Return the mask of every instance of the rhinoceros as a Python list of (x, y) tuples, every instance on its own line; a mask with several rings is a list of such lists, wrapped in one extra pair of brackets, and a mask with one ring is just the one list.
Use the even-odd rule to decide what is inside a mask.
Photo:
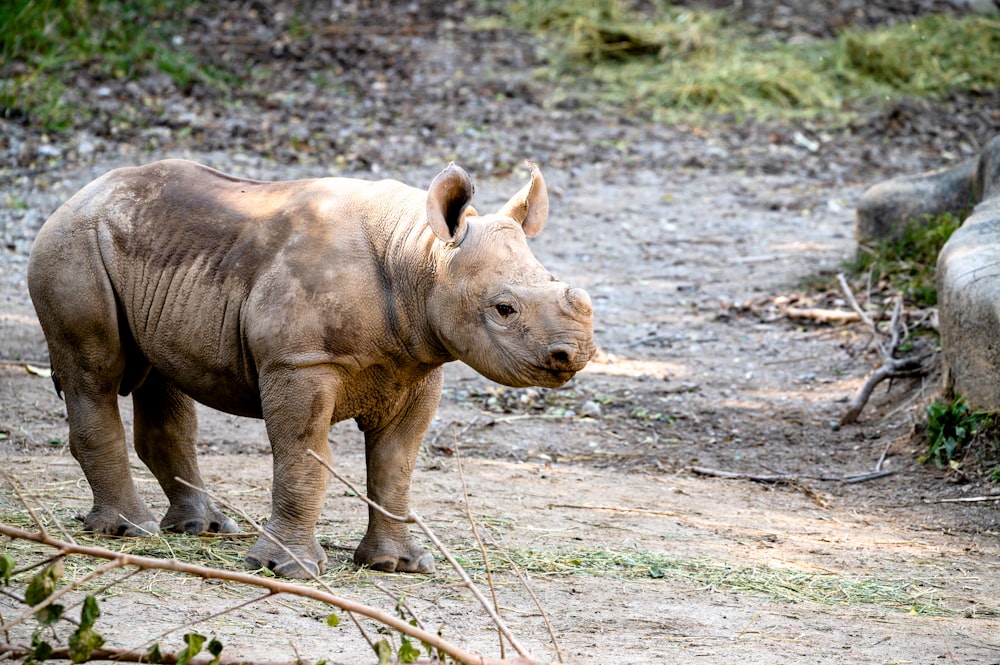
[[(85, 530), (131, 537), (167, 530), (189, 533), (238, 531), (237, 526), (207, 496), (176, 479), (203, 488), (195, 453), (197, 425), (194, 401), (227, 413), (264, 419), (273, 457), (272, 507), (265, 531), (286, 546), (294, 558), (262, 533), (244, 558), (250, 568), (268, 567), (280, 576), (301, 577), (321, 573), (327, 557), (314, 535), (329, 476), (308, 450), (331, 462), (328, 430), (333, 422), (354, 419), (365, 437), (368, 497), (395, 515), (408, 515), (411, 478), (420, 444), (440, 401), (443, 364), (459, 359), (493, 381), (512, 386), (560, 387), (582, 369), (594, 354), (591, 300), (585, 291), (556, 280), (534, 257), (525, 239), (541, 232), (548, 215), (548, 195), (540, 170), (529, 162), (530, 182), (495, 214), (479, 215), (470, 204), (474, 188), (469, 174), (453, 163), (435, 177), (426, 191), (392, 180), (370, 181), (337, 177), (280, 182), (244, 180), (186, 160), (166, 160), (139, 167), (117, 169), (92, 182), (53, 213), (40, 230), (29, 257), (28, 287), (48, 344), (56, 390), (66, 398), (70, 448), (92, 488), (94, 506), (84, 518)], [(368, 528), (353, 557), (356, 564), (383, 571), (434, 572), (434, 557), (416, 544), (406, 526), (370, 508)], [(133, 396), (135, 450), (164, 490), (170, 506), (159, 524), (135, 491), (117, 396)]]

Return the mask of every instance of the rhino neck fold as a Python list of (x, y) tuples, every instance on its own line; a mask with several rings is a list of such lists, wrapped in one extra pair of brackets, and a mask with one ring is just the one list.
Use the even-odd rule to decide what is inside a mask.
[(380, 224), (380, 232), (370, 235), (371, 248), (378, 264), (382, 291), (386, 298), (385, 306), (389, 333), (414, 362), (430, 366), (439, 366), (454, 359), (436, 335), (432, 312), (428, 306), (438, 274), (438, 256), (441, 243), (422, 219), (417, 221), (400, 220), (395, 224)]

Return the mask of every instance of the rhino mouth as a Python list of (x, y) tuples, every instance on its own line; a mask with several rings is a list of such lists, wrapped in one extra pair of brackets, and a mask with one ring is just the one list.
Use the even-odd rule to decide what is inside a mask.
[(575, 376), (578, 370), (554, 370), (550, 368), (540, 367), (536, 367), (538, 379), (538, 385), (545, 387), (559, 387), (565, 384)]

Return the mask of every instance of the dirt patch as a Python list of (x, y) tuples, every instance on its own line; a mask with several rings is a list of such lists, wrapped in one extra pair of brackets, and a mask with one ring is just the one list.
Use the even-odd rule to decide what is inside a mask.
[[(740, 304), (762, 297), (797, 292), (803, 279), (852, 255), (853, 206), (865, 186), (883, 178), (949, 164), (972, 153), (999, 129), (988, 98), (900, 106), (825, 138), (816, 153), (792, 140), (799, 127), (739, 123), (720, 129), (657, 126), (588, 109), (559, 109), (524, 73), (535, 47), (526, 37), (469, 31), (462, 2), (390, 13), (380, 3), (360, 3), (315, 20), (323, 29), (307, 45), (280, 42), (290, 14), (255, 3), (227, 3), (195, 22), (206, 27), (185, 37), (234, 59), (255, 53), (261, 68), (290, 73), (285, 86), (247, 90), (260, 115), (204, 104), (205, 91), (164, 91), (159, 112), (114, 131), (116, 114), (156, 81), (140, 82), (138, 94), (112, 83), (79, 88), (96, 110), (92, 123), (64, 141), (4, 121), (6, 207), (0, 213), (6, 251), (0, 260), (0, 420), (4, 464), (81, 539), (73, 514), (88, 510), (89, 492), (65, 445), (65, 413), (49, 382), (24, 367), (47, 365), (46, 347), (23, 282), (29, 242), (46, 216), (81, 186), (109, 168), (170, 156), (190, 157), (247, 176), (283, 179), (329, 174), (394, 177), (422, 187), (451, 158), (475, 172), (479, 209), (497, 208), (525, 177), (516, 166), (524, 156), (541, 162), (552, 196), (550, 223), (532, 245), (538, 258), (560, 278), (587, 289), (594, 299), (601, 356), (568, 386), (557, 391), (503, 388), (456, 363), (447, 368), (445, 394), (414, 480), (414, 506), (483, 579), (466, 520), (454, 453), (461, 452), (473, 512), (493, 537), (525, 564), (568, 658), (577, 663), (719, 662), (999, 662), (1000, 515), (995, 502), (939, 502), (988, 494), (981, 480), (959, 484), (937, 468), (919, 465), (910, 429), (939, 386), (933, 377), (880, 389), (857, 427), (831, 428), (874, 359), (862, 327), (805, 324), (758, 316)], [(427, 622), (470, 648), (498, 653), (484, 614), (456, 592), (453, 574), (416, 578), (354, 571), (348, 560), (364, 528), (364, 506), (335, 487), (318, 530), (333, 564), (327, 578), (346, 594), (380, 604), (375, 582), (406, 592)], [(370, 662), (370, 650), (348, 625), (328, 628), (322, 608), (277, 597), (197, 627), (222, 639), (230, 656)], [(102, 599), (101, 631), (115, 644), (134, 646), (190, 617), (204, 617), (249, 596), (245, 589), (149, 575)], [(271, 463), (262, 424), (202, 409), (201, 449), (206, 481), (256, 517), (268, 514)], [(542, 620), (511, 572), (500, 566), (499, 593), (510, 622), (535, 654), (553, 656)], [(743, 472), (838, 477), (872, 470), (884, 452), (890, 476), (855, 484), (806, 479), (779, 485), (706, 478), (684, 470), (693, 465)], [(363, 444), (351, 424), (330, 430), (337, 463), (352, 479), (363, 481)], [(327, 67), (363, 97), (361, 107), (309, 88), (309, 74)], [(158, 513), (166, 507), (150, 474), (136, 461), (140, 490)], [(5, 515), (23, 515), (6, 488), (0, 495)]]

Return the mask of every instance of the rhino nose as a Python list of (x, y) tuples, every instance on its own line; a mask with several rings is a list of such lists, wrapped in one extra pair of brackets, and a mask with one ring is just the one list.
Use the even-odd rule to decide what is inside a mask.
[(589, 359), (589, 355), (580, 352), (578, 348), (574, 346), (566, 344), (555, 344), (548, 347), (547, 352), (547, 360), (548, 368), (555, 371), (570, 371), (574, 372), (583, 368)]

